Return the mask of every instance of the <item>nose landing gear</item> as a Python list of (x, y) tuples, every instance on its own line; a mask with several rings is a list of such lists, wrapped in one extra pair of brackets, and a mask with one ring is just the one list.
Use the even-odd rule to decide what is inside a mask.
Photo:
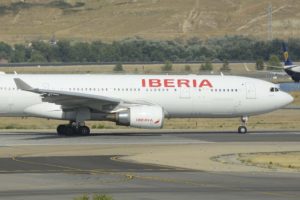
[(238, 128), (238, 133), (242, 134), (246, 134), (247, 132), (247, 127), (246, 127), (248, 120), (248, 116), (242, 116), (241, 119), (241, 124)]
[(71, 122), (69, 124), (65, 125), (59, 125), (57, 128), (57, 134), (60, 135), (72, 136), (75, 135), (87, 136), (90, 135), (90, 131), (89, 127), (88, 127), (84, 125), (82, 126), (78, 124)]

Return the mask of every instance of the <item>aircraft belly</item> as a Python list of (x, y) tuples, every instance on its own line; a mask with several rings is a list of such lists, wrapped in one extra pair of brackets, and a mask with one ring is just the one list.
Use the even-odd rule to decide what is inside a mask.
[(212, 99), (198, 98), (196, 97), (192, 99), (186, 99), (184, 100), (182, 99), (178, 102), (173, 105), (170, 102), (169, 105), (165, 105), (165, 108), (170, 117), (178, 118), (182, 118), (189, 117), (187, 118), (208, 117), (213, 117), (236, 116), (239, 111), (240, 107), (240, 101), (232, 98), (223, 98), (217, 99), (219, 98)]
[(212, 99), (212, 100), (208, 102), (208, 101), (199, 102), (199, 103), (195, 108), (194, 110), (196, 111), (198, 116), (203, 117), (215, 117), (230, 116), (235, 114), (238, 110), (238, 105), (239, 105), (238, 101), (234, 101), (233, 99)]

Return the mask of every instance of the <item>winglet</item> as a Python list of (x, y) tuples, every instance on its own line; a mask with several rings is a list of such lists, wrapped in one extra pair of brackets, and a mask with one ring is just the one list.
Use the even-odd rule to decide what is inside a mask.
[(24, 90), (26, 91), (30, 91), (34, 90), (33, 88), (21, 79), (19, 78), (14, 78), (14, 81), (18, 89)]

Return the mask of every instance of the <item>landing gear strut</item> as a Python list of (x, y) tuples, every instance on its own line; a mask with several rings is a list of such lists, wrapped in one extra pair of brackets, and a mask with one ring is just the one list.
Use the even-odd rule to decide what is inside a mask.
[(64, 135), (68, 136), (77, 135), (87, 136), (90, 135), (90, 131), (89, 127), (88, 127), (84, 125), (82, 126), (78, 124), (76, 126), (76, 123), (70, 122), (69, 124), (65, 125), (59, 125), (57, 128), (57, 134), (60, 135)]
[(241, 124), (238, 129), (238, 133), (242, 134), (246, 134), (247, 132), (247, 127), (246, 127), (248, 120), (248, 116), (242, 116), (241, 119)]

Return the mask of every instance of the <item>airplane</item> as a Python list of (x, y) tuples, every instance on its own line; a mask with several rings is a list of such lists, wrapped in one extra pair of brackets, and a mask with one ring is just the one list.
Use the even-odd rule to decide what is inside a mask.
[(299, 82), (300, 80), (300, 66), (296, 65), (295, 66), (289, 57), (288, 50), (288, 49), (284, 42), (283, 44), (283, 49), (284, 65), (284, 70), (295, 82)]
[(247, 133), (247, 127), (248, 117), (273, 111), (282, 108), (293, 101), (293, 97), (279, 89), (275, 84), (257, 79), (237, 76), (211, 75), (72, 75), (14, 74), (0, 74), (0, 117), (34, 117), (51, 119), (68, 120), (70, 124), (62, 124), (57, 127), (57, 135), (90, 135), (90, 128), (85, 125), (85, 121), (113, 121), (118, 125), (149, 129), (162, 129), (165, 118), (229, 118), (240, 117), (242, 123), (238, 128), (238, 132), (243, 134)]
[[(300, 80), (300, 66), (296, 65), (295, 66), (289, 57), (288, 49), (285, 43), (283, 43), (282, 46), (284, 62), (283, 68), (282, 66), (272, 66), (272, 68), (276, 68), (280, 70), (281, 71), (258, 71), (256, 72), (266, 73), (272, 75), (272, 77), (277, 77), (278, 75), (283, 76), (288, 75), (293, 81), (298, 83)], [(252, 71), (248, 69), (246, 64), (244, 64), (246, 71)]]

